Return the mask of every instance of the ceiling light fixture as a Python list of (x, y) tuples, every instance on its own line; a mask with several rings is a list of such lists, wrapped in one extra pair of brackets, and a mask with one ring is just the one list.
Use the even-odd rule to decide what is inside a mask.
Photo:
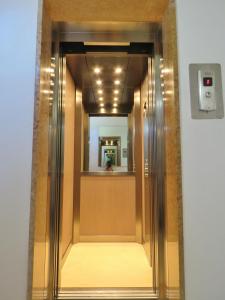
[(118, 97), (114, 97), (114, 101), (118, 101)]
[(120, 85), (120, 80), (115, 80), (114, 83), (116, 85)]
[(102, 86), (102, 80), (98, 80), (97, 79), (96, 84), (100, 86), (101, 84)]
[(118, 105), (119, 104), (115, 103), (114, 102), (113, 107), (118, 107)]
[(100, 103), (100, 107), (104, 107), (104, 104), (102, 103)]
[(115, 69), (115, 73), (118, 74), (120, 74), (122, 72), (122, 68), (120, 67), (116, 67)]
[(119, 90), (114, 90), (114, 94), (119, 94)]
[(103, 90), (98, 90), (98, 92), (97, 90), (98, 94), (103, 94)]
[(95, 67), (94, 69), (94, 73), (97, 74), (98, 74), (102, 71), (101, 70), (99, 67)]
[(103, 97), (99, 97), (99, 101), (103, 101)]

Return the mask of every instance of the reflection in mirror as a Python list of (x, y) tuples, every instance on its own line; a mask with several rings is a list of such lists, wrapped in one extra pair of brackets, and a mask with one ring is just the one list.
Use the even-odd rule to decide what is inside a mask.
[(89, 119), (89, 152), (88, 150), (89, 157), (84, 159), (89, 159), (89, 166), (87, 171), (92, 172), (106, 171), (127, 172), (128, 170), (128, 117), (126, 116), (103, 116), (105, 117), (97, 116), (90, 116)]

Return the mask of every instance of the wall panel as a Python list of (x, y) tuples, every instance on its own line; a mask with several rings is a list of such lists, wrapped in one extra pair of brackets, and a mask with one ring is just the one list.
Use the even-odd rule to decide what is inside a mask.
[(144, 0), (139, 1), (131, 0), (127, 0), (115, 1), (111, 0), (105, 1), (98, 0), (94, 1), (88, 0), (84, 1), (80, 0), (47, 0), (51, 8), (51, 14), (53, 19), (56, 20), (71, 22), (90, 21), (142, 21), (140, 22), (148, 21), (157, 22), (161, 19), (165, 10), (167, 6), (168, 0), (150, 0), (152, 1)]
[(166, 281), (167, 295), (169, 299), (184, 299), (184, 292), (183, 287), (184, 283), (183, 276), (184, 272), (183, 265), (183, 245), (182, 216), (181, 176), (180, 157), (180, 131), (178, 87), (177, 51), (176, 36), (176, 21), (175, 6), (172, 0), (163, 18), (163, 48), (164, 68), (165, 70), (164, 75), (165, 93), (164, 97), (165, 117), (165, 181), (165, 218), (166, 234), (165, 249), (166, 271)]
[(66, 67), (65, 74), (65, 84), (64, 107), (64, 160), (63, 183), (63, 190), (62, 213), (62, 237), (61, 241), (62, 245), (62, 256), (64, 255), (67, 249), (72, 241), (73, 235), (73, 208), (74, 170), (74, 143), (75, 121), (75, 85), (69, 70)]
[(136, 227), (135, 208), (135, 176), (81, 176), (81, 192), (80, 215), (80, 233), (81, 237), (89, 236), (91, 240), (91, 236), (95, 238), (105, 237), (104, 241), (112, 241), (112, 236), (119, 238), (115, 241), (128, 240), (134, 240), (135, 238)]
[(40, 88), (37, 93), (36, 112), (36, 121), (38, 126), (35, 127), (34, 140), (35, 146), (33, 156), (33, 171), (34, 215), (34, 234), (33, 271), (32, 294), (32, 299), (42, 299), (46, 296), (48, 283), (48, 266), (49, 244), (49, 203), (50, 205), (48, 164), (49, 160), (49, 121), (50, 107), (49, 102), (50, 80), (50, 73), (46, 71), (50, 67), (51, 59), (51, 25), (47, 7), (44, 7), (42, 21), (42, 29), (41, 44), (40, 67), (37, 79), (37, 83)]
[(221, 0), (208, 1), (200, 0), (176, 0), (177, 19), (179, 83), (180, 101), (181, 131), (182, 171), (184, 227), (185, 287), (187, 300), (225, 299), (225, 261), (224, 257), (225, 249), (225, 220), (224, 216), (225, 208), (225, 134), (225, 119), (209, 120), (193, 120), (191, 117), (188, 67), (190, 63), (217, 63), (221, 64), (223, 83), (223, 97), (225, 101), (225, 49), (224, 36), (225, 20), (224, 16), (225, 6), (225, 1)]

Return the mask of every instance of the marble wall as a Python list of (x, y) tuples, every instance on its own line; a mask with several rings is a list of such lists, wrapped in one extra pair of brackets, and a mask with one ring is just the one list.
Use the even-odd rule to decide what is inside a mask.
[(163, 56), (164, 60), (163, 64), (164, 76), (164, 88), (165, 126), (165, 146), (166, 154), (165, 158), (166, 164), (166, 175), (165, 188), (166, 200), (165, 204), (166, 224), (166, 240), (165, 244), (166, 258), (166, 281), (167, 295), (169, 299), (184, 299), (183, 286), (183, 251), (182, 247), (183, 243), (182, 234), (182, 206), (181, 183), (181, 166), (180, 149), (179, 104), (178, 81), (177, 56), (176, 31), (176, 23), (175, 4), (171, 1), (165, 13), (162, 24), (163, 34)]
[(142, 22), (147, 21), (156, 22), (160, 21), (167, 6), (168, 0), (138, 0), (140, 1), (132, 0), (122, 0), (118, 1), (110, 0), (105, 1), (99, 0), (94, 1), (90, 0), (82, 1), (84, 0), (47, 0), (48, 3), (51, 9), (51, 15), (54, 20), (59, 21), (73, 22), (90, 21), (121, 21)]
[(49, 71), (51, 67), (51, 24), (47, 9), (44, 5), (43, 14), (41, 17), (42, 9), (40, 6), (40, 20), (38, 36), (37, 66), (39, 66), (36, 72), (36, 91), (35, 114), (34, 124), (33, 149), (32, 203), (31, 206), (31, 246), (30, 248), (33, 255), (33, 262), (32, 264), (33, 270), (30, 270), (30, 280), (32, 277), (32, 294), (29, 299), (43, 299), (47, 292), (48, 268), (47, 257), (48, 259), (49, 237), (49, 189), (48, 166), (48, 162), (49, 142), (48, 138), (49, 128), (49, 121), (50, 99), (51, 94), (50, 89), (50, 73)]

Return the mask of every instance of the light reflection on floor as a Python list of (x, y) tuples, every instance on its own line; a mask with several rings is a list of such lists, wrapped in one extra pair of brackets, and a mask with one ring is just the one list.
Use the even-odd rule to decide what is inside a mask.
[(63, 266), (61, 274), (61, 288), (84, 287), (152, 287), (152, 270), (148, 262), (143, 246), (137, 243), (79, 243), (72, 246), (69, 254)]

